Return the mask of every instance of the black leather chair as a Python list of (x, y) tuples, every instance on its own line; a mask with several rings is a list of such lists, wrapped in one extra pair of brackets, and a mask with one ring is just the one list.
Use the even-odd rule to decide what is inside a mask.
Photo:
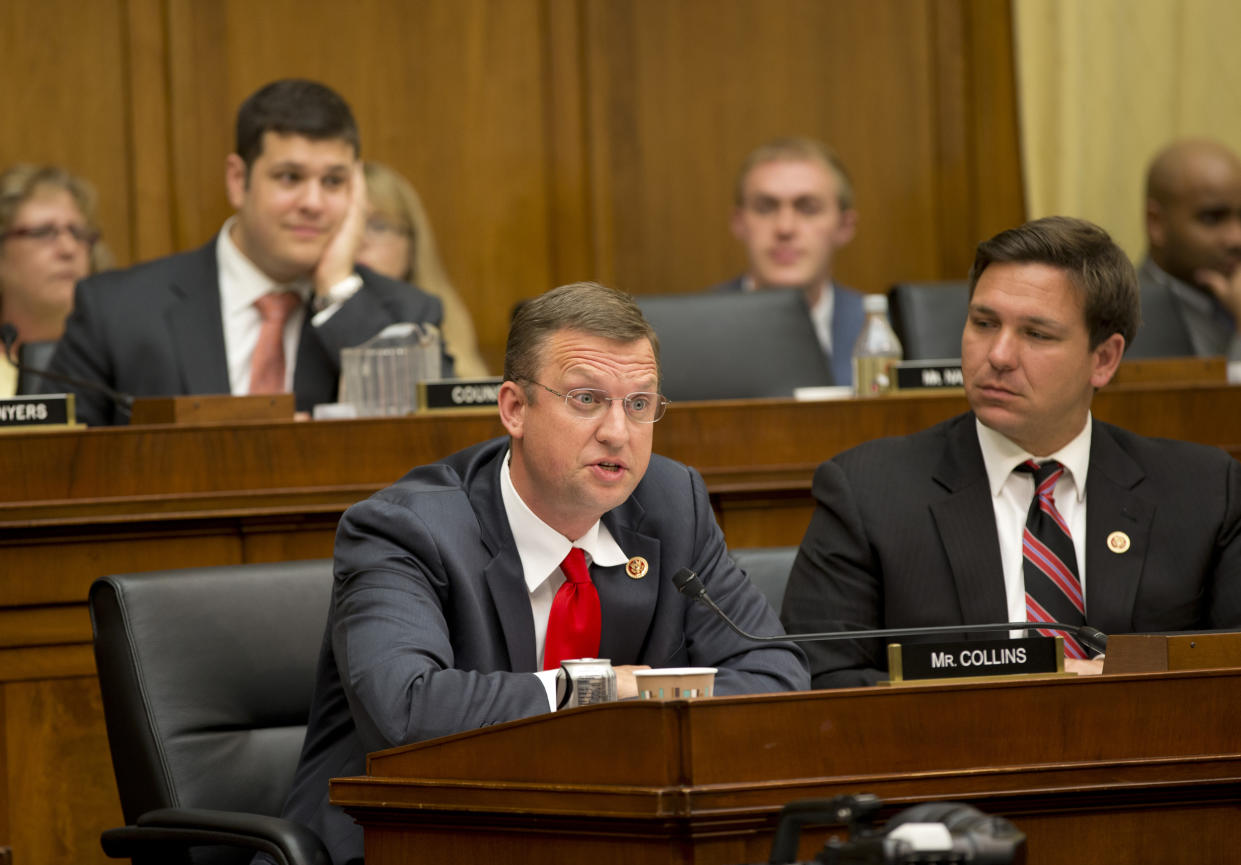
[(785, 589), (798, 548), (794, 546), (760, 547), (731, 549), (730, 553), (737, 564), (760, 590), (776, 612), (780, 612)]
[(17, 395), (26, 395), (52, 392), (65, 389), (47, 381), (33, 370), (48, 370), (57, 346), (58, 340), (25, 342), (17, 349), (18, 361), (25, 369), (19, 372), (16, 391)]
[(889, 312), (892, 325), (902, 344), (905, 360), (957, 359), (961, 354), (961, 338), (967, 315), (969, 299), (968, 281), (940, 281), (936, 282), (911, 282), (894, 285), (889, 291)]
[(109, 743), (126, 826), (106, 831), (101, 838), (106, 855), (145, 863), (247, 863), (256, 851), (265, 851), (278, 865), (326, 865), (331, 860), (319, 839), (309, 829), (279, 818), (302, 746), (330, 596), (332, 571), (330, 559), (175, 570), (100, 578), (90, 587), (89, 604)]
[(832, 374), (809, 317), (803, 292), (795, 289), (748, 292), (702, 292), (691, 294), (636, 295), (635, 300), (660, 339), (662, 392), (673, 401), (790, 397), (796, 387), (833, 385)]

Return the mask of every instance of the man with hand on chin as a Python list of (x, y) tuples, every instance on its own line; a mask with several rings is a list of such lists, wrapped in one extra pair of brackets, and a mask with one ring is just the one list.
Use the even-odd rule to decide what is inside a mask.
[[(1139, 324), (1140, 308), (1135, 270), (1104, 230), (1085, 221), (1051, 216), (999, 234), (979, 245), (970, 274), (971, 298), (962, 341), (962, 366), (970, 412), (913, 435), (877, 440), (846, 451), (818, 468), (812, 487), (817, 504), (786, 589), (782, 617), (789, 632), (1047, 621), (1091, 625), (1107, 634), (1241, 627), (1241, 464), (1218, 449), (1137, 435), (1091, 418), (1092, 394), (1110, 380)], [(815, 687), (861, 686), (886, 678), (886, 659), (880, 640), (810, 644), (807, 648)], [(1066, 668), (1097, 673), (1102, 663), (1066, 636)]]
[[(286, 78), (264, 86), (242, 103), (237, 116), (236, 152), (227, 156), (225, 178), (229, 200), (236, 212), (212, 241), (200, 249), (92, 277), (78, 284), (74, 309), (51, 365), (54, 371), (135, 396), (294, 393), (300, 412), (337, 398), (341, 349), (362, 343), (396, 321), (440, 324), (442, 307), (436, 298), (354, 264), (367, 210), (357, 128), (348, 104), (325, 84)], [(76, 400), (79, 419), (89, 424), (125, 422), (125, 412), (97, 390), (82, 388)]]
[(810, 683), (801, 652), (790, 643), (754, 644), (737, 636), (708, 609), (678, 593), (670, 578), (683, 567), (697, 572), (720, 607), (750, 633), (781, 634), (774, 611), (729, 557), (700, 475), (691, 468), (652, 454), (653, 432), (668, 403), (661, 395), (657, 338), (630, 296), (594, 283), (578, 283), (553, 290), (523, 305), (512, 322), (499, 397), (499, 416), (508, 434), (412, 471), (396, 484), (347, 510), (339, 526), (335, 552), (335, 586), (306, 741), (285, 816), (308, 825), (325, 841), (336, 865), (362, 858), (362, 829), (328, 801), (328, 778), (363, 773), (366, 752), (552, 711), (556, 670), (564, 658), (601, 657), (614, 663), (621, 698), (637, 695), (633, 670), (647, 667), (716, 666), (716, 695), (804, 689)]

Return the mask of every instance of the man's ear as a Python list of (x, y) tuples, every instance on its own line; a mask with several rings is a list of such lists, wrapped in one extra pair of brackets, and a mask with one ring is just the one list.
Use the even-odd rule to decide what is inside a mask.
[(856, 210), (851, 207), (841, 211), (840, 223), (834, 233), (834, 245), (836, 249), (844, 247), (855, 237), (858, 215)]
[(239, 154), (229, 154), (226, 160), (226, 189), (229, 201), (234, 210), (239, 210), (244, 202), (248, 185), (247, 167)]
[(1113, 333), (1092, 351), (1093, 366), (1091, 376), (1091, 383), (1094, 388), (1101, 388), (1112, 379), (1123, 356), (1125, 341), (1124, 336), (1118, 333)]
[(524, 433), (524, 417), (528, 403), (526, 394), (523, 388), (515, 382), (509, 380), (502, 383), (498, 395), (498, 405), (501, 422), (511, 437), (516, 440), (520, 440)]
[(730, 229), (735, 239), (746, 244), (747, 234), (744, 218), (744, 209), (740, 206), (734, 206), (731, 214), (730, 223)]
[(1163, 209), (1159, 202), (1152, 198), (1146, 200), (1145, 219), (1148, 243), (1150, 247), (1161, 249), (1166, 246), (1166, 230)]

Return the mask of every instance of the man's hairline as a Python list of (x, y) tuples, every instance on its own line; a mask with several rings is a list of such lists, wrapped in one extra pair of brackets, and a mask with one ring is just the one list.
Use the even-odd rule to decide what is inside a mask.
[(827, 159), (813, 154), (777, 154), (769, 158), (758, 161), (749, 166), (742, 178), (740, 186), (741, 200), (734, 203), (735, 208), (746, 209), (746, 187), (751, 176), (759, 167), (775, 164), (816, 164), (824, 167), (836, 186), (832, 197), (841, 213), (851, 212), (855, 209), (852, 203), (847, 206), (841, 201), (842, 189), (845, 180), (840, 170)]
[(337, 141), (350, 146), (353, 151), (352, 159), (348, 167), (351, 168), (360, 161), (360, 148), (346, 135), (311, 136), (299, 131), (292, 131), (282, 132), (272, 128), (268, 128), (263, 130), (260, 136), (258, 149), (251, 161), (247, 161), (243, 156), (235, 151), (231, 154), (240, 159), (243, 165), (245, 182), (248, 188), (252, 167), (266, 153), (265, 142), (266, 138), (270, 133), (283, 138), (301, 138), (313, 143)]

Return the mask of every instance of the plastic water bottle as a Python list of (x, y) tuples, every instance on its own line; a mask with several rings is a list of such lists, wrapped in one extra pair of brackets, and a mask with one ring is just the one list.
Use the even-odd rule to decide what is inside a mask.
[(902, 347), (889, 322), (887, 297), (880, 294), (866, 294), (863, 299), (863, 307), (866, 317), (863, 327), (855, 344), (852, 357), (854, 394), (863, 397), (877, 396), (895, 390), (896, 382), (895, 365), (902, 360)]

